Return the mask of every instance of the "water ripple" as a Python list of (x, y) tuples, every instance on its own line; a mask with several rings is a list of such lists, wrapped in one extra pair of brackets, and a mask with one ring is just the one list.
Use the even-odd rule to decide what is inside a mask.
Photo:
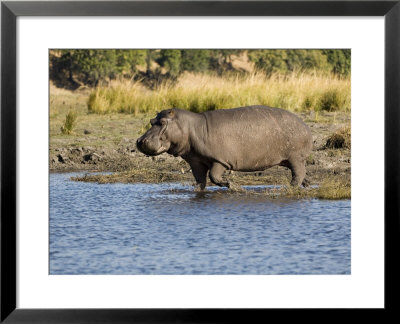
[[(322, 201), (315, 199), (300, 200), (284, 198), (274, 199), (258, 194), (232, 195), (216, 187), (211, 187), (207, 192), (197, 193), (189, 186), (178, 184), (109, 184), (103, 185), (70, 181), (71, 174), (50, 174), (50, 274), (350, 274), (350, 201)], [(247, 190), (261, 192), (267, 186), (248, 186)]]

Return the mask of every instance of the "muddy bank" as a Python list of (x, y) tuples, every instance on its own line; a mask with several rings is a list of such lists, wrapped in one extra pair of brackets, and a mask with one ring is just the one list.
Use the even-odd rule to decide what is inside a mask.
[[(109, 171), (118, 173), (111, 177), (101, 178), (91, 178), (87, 177), (87, 181), (108, 182), (148, 182), (171, 181), (193, 181), (189, 165), (182, 159), (165, 154), (155, 157), (148, 157), (136, 150), (136, 140), (141, 133), (136, 129), (129, 134), (129, 128), (124, 124), (127, 129), (124, 135), (111, 143), (105, 138), (100, 138), (91, 132), (87, 135), (87, 131), (80, 135), (72, 138), (67, 137), (51, 141), (49, 166), (51, 172), (86, 171)], [(350, 115), (346, 114), (339, 115), (327, 113), (323, 116), (319, 116), (320, 120), (316, 120), (315, 116), (304, 114), (300, 116), (309, 126), (313, 134), (313, 150), (307, 161), (307, 178), (314, 184), (318, 184), (330, 176), (339, 176), (350, 181), (351, 167), (351, 152), (349, 147), (327, 148), (326, 144), (335, 133), (350, 125)], [(227, 176), (234, 182), (241, 185), (246, 184), (275, 184), (284, 182), (291, 177), (289, 169), (281, 167), (274, 167), (262, 172), (252, 172), (248, 173), (236, 172), (227, 172)], [(142, 125), (131, 121), (130, 125)], [(96, 142), (96, 145), (90, 146), (91, 141)]]

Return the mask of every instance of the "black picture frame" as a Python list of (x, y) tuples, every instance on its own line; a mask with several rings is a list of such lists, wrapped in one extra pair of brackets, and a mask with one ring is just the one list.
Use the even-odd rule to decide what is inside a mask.
[[(236, 310), (220, 309), (207, 310), (196, 309), (16, 309), (16, 239), (16, 195), (17, 189), (16, 158), (16, 53), (16, 19), (20, 16), (384, 16), (385, 22), (385, 177), (385, 303), (384, 309), (376, 309), (374, 313), (380, 316), (397, 311), (398, 306), (396, 296), (399, 286), (399, 274), (395, 262), (399, 254), (399, 233), (400, 229), (399, 210), (400, 205), (399, 184), (400, 178), (399, 167), (400, 145), (399, 141), (400, 117), (400, 0), (388, 1), (261, 1), (122, 1), (77, 1), (37, 1), (5, 1), (1, 3), (1, 242), (1, 303), (0, 321), (6, 323), (110, 323), (175, 322), (179, 323), (218, 322), (234, 322), (244, 315), (247, 322), (253, 318), (262, 318), (273, 313), (279, 316), (286, 314), (287, 309), (280, 310), (264, 309)], [(310, 316), (309, 311), (297, 310), (293, 310), (299, 315)], [(333, 310), (325, 310), (331, 314)]]

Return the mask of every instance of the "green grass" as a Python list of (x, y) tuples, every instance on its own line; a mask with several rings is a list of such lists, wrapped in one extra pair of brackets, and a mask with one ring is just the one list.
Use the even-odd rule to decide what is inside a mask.
[(67, 114), (64, 122), (60, 129), (61, 129), (62, 134), (64, 134), (68, 135), (72, 134), (74, 129), (76, 125), (77, 117), (77, 113), (76, 111), (70, 110)]
[(274, 75), (268, 78), (263, 74), (259, 72), (242, 76), (231, 76), (221, 77), (203, 74), (196, 74), (186, 73), (181, 76), (176, 83), (165, 83), (153, 91), (148, 89), (139, 82), (127, 81), (113, 81), (108, 87), (98, 87), (90, 93), (88, 101), (89, 112), (100, 114), (117, 113), (128, 113), (136, 115), (142, 113), (151, 113), (173, 107), (183, 108), (195, 112), (200, 112), (210, 110), (231, 108), (250, 105), (264, 105), (282, 108), (297, 112), (308, 111), (350, 111), (351, 100), (350, 79), (340, 79), (334, 76), (326, 76), (310, 74), (293, 74), (288, 76)]

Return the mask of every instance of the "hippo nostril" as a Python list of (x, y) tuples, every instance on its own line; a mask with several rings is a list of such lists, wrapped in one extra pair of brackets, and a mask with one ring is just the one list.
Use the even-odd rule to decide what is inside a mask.
[(145, 139), (139, 138), (136, 143), (137, 147), (142, 147), (144, 143), (148, 142), (147, 141), (147, 140), (148, 139), (144, 138)]

